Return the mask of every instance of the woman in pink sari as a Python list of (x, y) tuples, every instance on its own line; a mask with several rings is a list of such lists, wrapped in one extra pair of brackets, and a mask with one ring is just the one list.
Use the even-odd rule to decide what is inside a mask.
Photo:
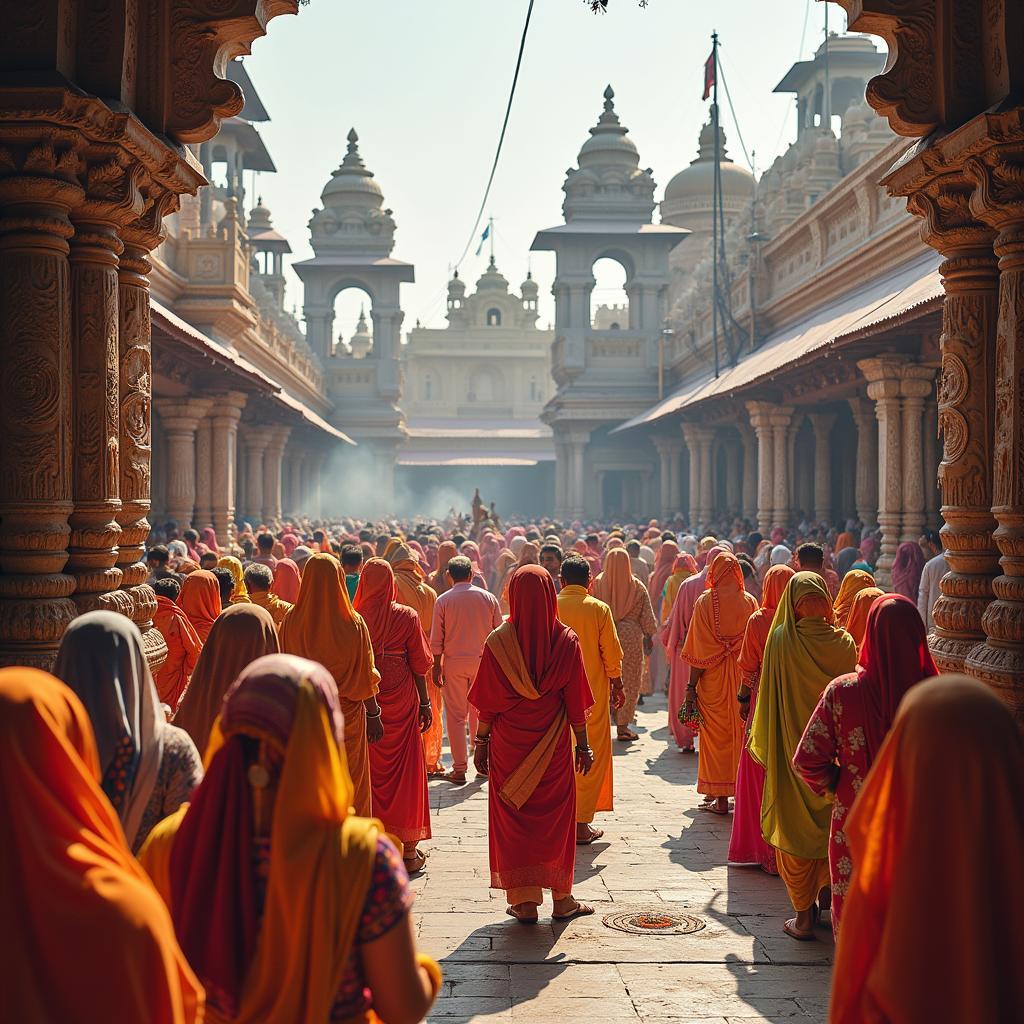
[[(752, 758), (744, 743), (737, 772), (733, 825), (728, 854), (728, 863), (757, 865), (770, 874), (778, 874), (775, 851), (763, 838), (760, 822), (765, 774), (765, 769)], [(741, 717), (744, 721), (744, 736), (749, 735), (749, 727), (753, 717), (765, 648), (778, 604), (794, 571), (787, 565), (777, 565), (769, 568), (763, 583), (761, 607), (748, 620), (738, 662), (742, 680), (738, 696)]]
[(270, 593), (293, 605), (297, 600), (301, 582), (301, 576), (297, 564), (290, 558), (280, 558), (274, 570), (274, 578)]
[(705, 566), (700, 572), (684, 581), (678, 591), (669, 619), (662, 625), (659, 635), (665, 649), (670, 671), (668, 698), (668, 717), (670, 731), (680, 751), (686, 753), (694, 752), (694, 732), (679, 722), (678, 713), (685, 701), (691, 666), (682, 658), (681, 654), (697, 600), (706, 588), (708, 572), (716, 556), (726, 552), (725, 548), (716, 545), (707, 552)]

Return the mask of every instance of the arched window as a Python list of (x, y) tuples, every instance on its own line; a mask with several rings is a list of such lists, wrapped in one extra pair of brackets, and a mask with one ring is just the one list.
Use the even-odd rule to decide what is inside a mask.
[(501, 326), (502, 319), (500, 310), (496, 308), (492, 308), (487, 311), (486, 318), (486, 326), (493, 327)]

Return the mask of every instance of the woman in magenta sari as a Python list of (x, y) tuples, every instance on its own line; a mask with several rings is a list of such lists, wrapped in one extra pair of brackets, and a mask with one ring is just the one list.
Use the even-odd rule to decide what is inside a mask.
[(416, 847), (419, 840), (431, 838), (427, 777), (421, 734), (431, 726), (432, 711), (424, 677), (434, 661), (415, 610), (396, 602), (397, 590), (392, 566), (385, 559), (372, 558), (363, 566), (353, 606), (365, 622), (370, 634), (375, 665), (381, 677), (378, 699), (384, 735), (369, 747), (373, 814), (383, 822), (386, 830), (403, 842), (405, 867), (411, 872), (422, 870), (427, 857)]
[[(775, 851), (763, 838), (760, 821), (765, 775), (765, 769), (752, 758), (744, 743), (737, 772), (733, 825), (727, 860), (735, 864), (756, 864), (769, 874), (778, 874)], [(737, 696), (740, 715), (744, 722), (744, 736), (748, 735), (756, 703), (764, 652), (778, 605), (794, 571), (788, 565), (776, 565), (769, 568), (763, 581), (761, 606), (748, 620), (738, 662), (742, 681)]]
[(691, 622), (696, 601), (706, 589), (708, 572), (714, 559), (727, 549), (716, 545), (707, 551), (704, 568), (698, 573), (685, 580), (679, 588), (669, 619), (663, 623), (659, 635), (665, 649), (669, 666), (668, 719), (670, 731), (681, 752), (693, 753), (694, 749), (694, 732), (679, 722), (678, 713), (685, 701), (691, 666), (680, 655)]
[(792, 761), (794, 770), (816, 794), (833, 793), (829, 856), (832, 893), (831, 915), (834, 934), (838, 935), (843, 902), (851, 882), (851, 865), (848, 840), (844, 830), (847, 816), (890, 728), (903, 695), (916, 684), (938, 673), (927, 646), (927, 634), (915, 603), (901, 595), (889, 594), (876, 598), (870, 609), (856, 672), (840, 676), (828, 684), (808, 722)]
[(576, 633), (558, 621), (556, 596), (550, 574), (537, 564), (518, 567), (509, 582), (510, 618), (489, 635), (469, 699), (480, 715), (474, 760), (478, 773), (489, 775), (489, 836), (491, 887), (506, 890), (509, 915), (524, 923), (535, 923), (544, 888), (552, 891), (554, 918), (564, 920), (594, 911), (572, 897), (576, 844), (576, 789), (570, 727), (576, 736), (575, 770), (586, 774), (594, 763), (586, 732), (586, 715), (594, 703)]

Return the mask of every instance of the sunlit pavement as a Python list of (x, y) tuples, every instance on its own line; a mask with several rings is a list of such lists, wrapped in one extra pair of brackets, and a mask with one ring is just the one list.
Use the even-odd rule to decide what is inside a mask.
[[(630, 1020), (684, 1022), (825, 1021), (833, 945), (828, 928), (818, 928), (819, 942), (797, 943), (782, 932), (782, 922), (791, 912), (781, 881), (754, 868), (729, 868), (725, 862), (731, 820), (697, 810), (696, 755), (681, 755), (668, 747), (665, 697), (656, 697), (639, 710), (641, 739), (630, 745), (615, 743), (615, 812), (597, 816), (606, 836), (591, 847), (578, 848), (575, 896), (596, 906), (596, 915), (566, 923), (550, 922), (550, 902), (541, 908), (540, 924), (528, 928), (505, 916), (504, 893), (489, 890), (486, 826), (487, 794), (481, 779), (460, 787), (437, 781), (430, 783), (434, 838), (423, 845), (431, 852), (426, 871), (413, 881), (418, 894), (415, 908), (420, 948), (442, 961), (446, 984), (429, 1020), (442, 1024), (512, 1018), (597, 1024)], [(706, 921), (704, 929), (685, 935), (636, 935), (613, 930), (601, 922), (607, 914), (660, 908)]]

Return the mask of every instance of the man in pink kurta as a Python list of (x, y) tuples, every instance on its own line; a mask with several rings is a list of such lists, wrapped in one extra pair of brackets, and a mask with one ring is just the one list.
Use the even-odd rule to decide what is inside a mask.
[(430, 638), (431, 651), (434, 657), (433, 684), (441, 687), (447, 731), (453, 759), (452, 769), (445, 777), (449, 782), (460, 783), (465, 782), (468, 763), (466, 724), (468, 717), (471, 732), (475, 735), (477, 720), (476, 711), (469, 706), (468, 695), (478, 670), (486, 639), (503, 621), (499, 601), (487, 591), (471, 584), (473, 566), (468, 557), (458, 556), (450, 559), (447, 566), (450, 588), (439, 597), (435, 606)]
[(726, 551), (724, 547), (716, 546), (709, 549), (704, 569), (681, 584), (669, 618), (661, 627), (660, 637), (665, 648), (670, 668), (668, 703), (668, 716), (670, 731), (680, 750), (693, 750), (694, 733), (679, 721), (678, 713), (684, 702), (690, 673), (690, 664), (682, 659), (681, 652), (691, 622), (696, 601), (706, 589), (708, 569), (716, 556)]

